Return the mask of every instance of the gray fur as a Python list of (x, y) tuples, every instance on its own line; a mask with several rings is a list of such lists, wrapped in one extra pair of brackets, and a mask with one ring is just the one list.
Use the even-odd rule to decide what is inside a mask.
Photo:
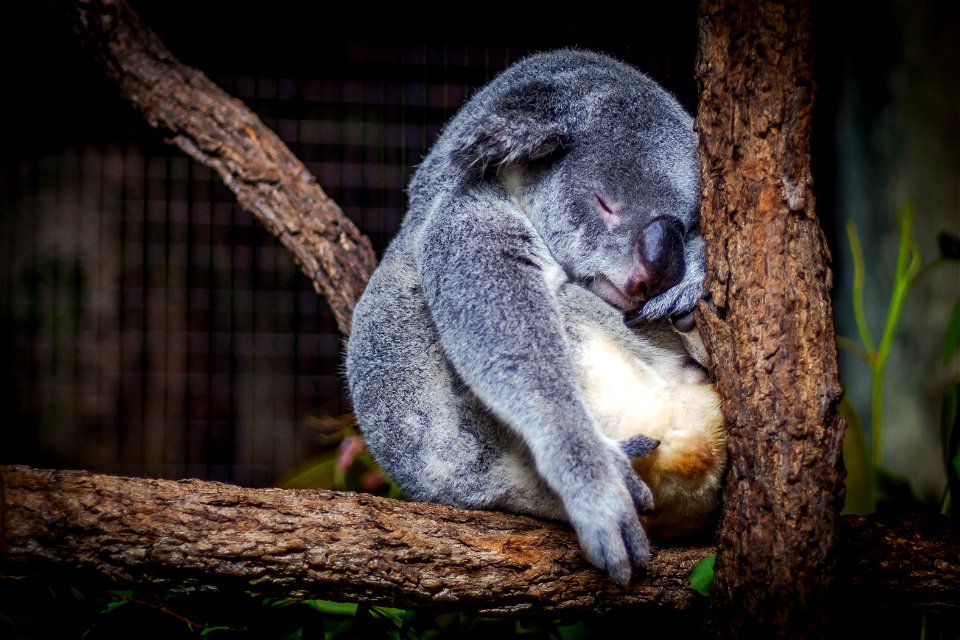
[[(651, 509), (653, 499), (618, 444), (603, 435), (582, 396), (574, 368), (579, 325), (595, 323), (656, 358), (660, 346), (630, 333), (623, 325), (623, 311), (653, 321), (689, 311), (702, 294), (703, 260), (697, 213), (699, 179), (693, 121), (670, 95), (634, 68), (597, 53), (563, 50), (529, 57), (508, 69), (475, 95), (448, 124), (410, 183), (408, 214), (355, 310), (346, 363), (353, 403), (371, 453), (412, 499), (444, 502), (468, 508), (501, 509), (570, 520), (589, 560), (624, 585), (649, 556), (649, 545), (636, 512)], [(668, 219), (666, 235), (682, 243), (681, 281), (651, 296), (616, 297), (604, 277), (621, 289), (638, 273), (637, 237), (656, 218)], [(683, 349), (673, 345), (667, 350), (678, 358)]]

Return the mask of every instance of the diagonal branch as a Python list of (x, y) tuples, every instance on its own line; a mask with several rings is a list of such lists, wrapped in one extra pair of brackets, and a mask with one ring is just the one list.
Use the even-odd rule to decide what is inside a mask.
[(291, 252), (304, 273), (311, 279), (316, 290), (327, 299), (342, 332), (349, 333), (353, 307), (375, 266), (376, 257), (369, 242), (324, 191), (299, 159), (243, 104), (217, 87), (202, 72), (180, 63), (124, 0), (55, 0), (84, 47), (98, 60), (126, 100), (139, 110), (150, 125), (164, 133), (169, 142), (217, 172), (246, 210), (256, 217)]

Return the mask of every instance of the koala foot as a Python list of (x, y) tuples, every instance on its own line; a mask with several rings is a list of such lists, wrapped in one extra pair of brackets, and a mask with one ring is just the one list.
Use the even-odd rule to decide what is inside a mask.
[(650, 544), (639, 518), (639, 513), (647, 513), (653, 510), (653, 496), (646, 484), (638, 478), (629, 463), (624, 459), (620, 464), (621, 480), (606, 485), (604, 495), (585, 496), (586, 500), (572, 509), (568, 507), (568, 517), (577, 534), (581, 546), (588, 560), (622, 586), (629, 584), (634, 568), (644, 568), (649, 560)]

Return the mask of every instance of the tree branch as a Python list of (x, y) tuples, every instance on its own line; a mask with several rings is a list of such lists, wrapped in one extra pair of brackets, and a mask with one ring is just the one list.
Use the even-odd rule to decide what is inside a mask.
[(54, 0), (85, 48), (93, 55), (116, 84), (122, 96), (140, 111), (150, 125), (164, 133), (168, 141), (215, 171), (237, 196), (239, 203), (280, 240), (313, 283), (316, 290), (326, 298), (343, 333), (348, 335), (354, 306), (377, 262), (370, 241), (362, 235), (283, 142), (238, 100), (225, 93), (198, 70), (181, 64), (123, 0)]
[[(572, 531), (564, 524), (511, 514), (459, 510), (443, 505), (396, 501), (369, 495), (315, 490), (246, 489), (214, 482), (141, 479), (13, 466), (0, 468), (0, 576), (67, 574), (71, 579), (120, 584), (152, 584), (160, 588), (196, 590), (213, 588), (281, 598), (327, 598), (401, 607), (459, 611), (491, 616), (603, 614), (617, 609), (649, 614), (676, 612), (699, 613), (706, 601), (685, 586), (692, 564), (712, 552), (712, 548), (657, 548), (648, 570), (626, 589), (619, 588), (585, 561)], [(960, 606), (960, 541), (955, 523), (943, 517), (892, 523), (859, 517), (844, 519), (837, 605), (957, 611)]]
[(238, 590), (257, 596), (323, 598), (414, 608), (449, 609), (499, 616), (603, 612), (617, 606), (682, 611), (698, 607), (698, 595), (684, 586), (693, 563), (711, 553), (711, 548), (662, 549), (653, 559), (649, 572), (628, 589), (621, 589), (585, 561), (573, 532), (564, 524), (510, 514), (459, 510), (443, 505), (399, 501), (363, 494), (314, 490), (246, 489), (214, 482), (135, 479), (73, 471), (38, 470), (25, 467), (1, 467), (3, 536), (0, 574), (29, 575), (41, 572), (81, 572), (89, 577), (140, 584), (195, 589), (210, 587)]

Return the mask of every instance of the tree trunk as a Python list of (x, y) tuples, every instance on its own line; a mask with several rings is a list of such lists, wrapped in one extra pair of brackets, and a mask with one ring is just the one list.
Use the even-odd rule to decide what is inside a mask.
[(237, 197), (240, 204), (282, 242), (330, 305), (341, 331), (348, 335), (353, 308), (375, 267), (376, 257), (369, 241), (325, 193), (303, 164), (261, 120), (240, 102), (217, 87), (202, 72), (180, 63), (124, 0), (55, 0), (82, 44), (94, 56), (118, 87), (120, 94), (142, 113), (148, 123), (190, 156), (216, 171)]
[[(246, 489), (214, 482), (155, 480), (0, 466), (0, 577), (65, 575), (74, 585), (84, 581), (116, 587), (150, 584), (158, 588), (185, 591), (220, 590), (274, 598), (326, 598), (392, 606), (464, 612), (489, 616), (587, 616), (617, 612), (641, 615), (644, 623), (682, 613), (688, 621), (696, 619), (707, 601), (687, 587), (686, 578), (693, 564), (711, 552), (705, 547), (656, 548), (648, 570), (622, 589), (586, 562), (571, 529), (565, 524), (511, 514), (460, 510), (443, 505), (403, 502), (361, 494), (315, 490)], [(955, 523), (944, 517), (890, 523), (861, 517), (845, 518), (841, 543), (844, 562), (837, 568), (838, 606), (857, 611), (885, 608), (940, 611), (960, 611), (960, 538)]]
[(701, 139), (703, 233), (707, 243), (708, 287), (715, 310), (701, 304), (699, 320), (712, 360), (727, 426), (730, 464), (724, 494), (712, 608), (718, 633), (738, 637), (815, 637), (823, 634), (842, 496), (841, 450), (844, 427), (834, 408), (840, 396), (830, 293), (829, 255), (814, 210), (809, 157), (809, 138), (813, 105), (811, 19), (808, 1), (756, 2), (745, 0), (704, 0), (700, 10), (700, 46), (697, 68), (700, 97), (698, 123)]

